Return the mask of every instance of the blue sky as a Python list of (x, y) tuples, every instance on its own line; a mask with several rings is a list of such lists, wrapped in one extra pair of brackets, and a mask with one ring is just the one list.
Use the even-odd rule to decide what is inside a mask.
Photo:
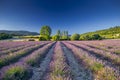
[(70, 34), (77, 33), (83, 33), (97, 30), (101, 29), (105, 29), (113, 26), (120, 25), (120, 1), (118, 0), (0, 0), (0, 30), (24, 30), (36, 32), (39, 32), (41, 26), (45, 25), (49, 25), (52, 29), (52, 34), (55, 34), (58, 29), (63, 30), (68, 30)]

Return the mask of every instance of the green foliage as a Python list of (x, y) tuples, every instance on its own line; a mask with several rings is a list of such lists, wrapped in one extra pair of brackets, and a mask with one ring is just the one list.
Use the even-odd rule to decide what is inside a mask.
[(43, 36), (43, 35), (39, 37), (39, 41), (47, 41), (46, 36)]
[(80, 35), (78, 34), (74, 34), (71, 36), (71, 40), (79, 40)]
[(95, 63), (90, 67), (91, 69), (94, 73), (98, 73), (98, 71), (102, 70), (104, 68), (103, 64), (97, 63)]
[(56, 41), (60, 40), (60, 36), (58, 35), (54, 35), (53, 37), (52, 35), (52, 40)]
[(98, 34), (103, 38), (109, 39), (120, 38), (120, 26), (114, 26), (116, 27), (112, 27), (108, 29), (100, 30), (93, 32), (88, 32), (80, 35), (82, 36), (86, 36), (87, 35), (92, 36), (90, 35)]
[[(40, 31), (40, 35), (44, 36), (44, 37), (46, 40), (50, 40), (50, 36), (52, 31), (50, 27), (48, 26), (43, 26)], [(40, 38), (40, 40), (41, 40), (41, 39)]]
[(81, 35), (79, 39), (80, 40), (102, 40), (103, 38), (98, 34), (93, 34), (91, 35)]
[(4, 39), (8, 39), (13, 37), (12, 36), (8, 34), (4, 33), (0, 33), (0, 40)]
[(87, 35), (82, 36), (84, 35), (80, 36), (80, 38), (78, 39), (83, 40), (91, 40), (91, 36)]
[(56, 35), (52, 36), (52, 40), (58, 41), (59, 40), (69, 40), (68, 31), (62, 31), (62, 32), (59, 30), (58, 30)]
[(68, 40), (69, 39), (68, 35), (68, 31), (64, 31), (60, 34), (63, 34), (61, 36), (61, 40)]
[(103, 38), (98, 34), (93, 34), (92, 36), (92, 40), (101, 40)]
[(29, 76), (29, 72), (27, 71), (28, 70), (23, 67), (17, 66), (15, 66), (11, 68), (5, 73), (5, 75), (3, 79), (6, 80), (27, 80), (28, 76)]
[(61, 33), (59, 29), (57, 32), (58, 37), (59, 36), (61, 36)]

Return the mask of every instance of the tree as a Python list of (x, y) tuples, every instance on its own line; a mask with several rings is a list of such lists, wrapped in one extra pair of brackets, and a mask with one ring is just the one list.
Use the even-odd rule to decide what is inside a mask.
[(93, 34), (92, 36), (92, 40), (101, 40), (103, 38), (98, 34)]
[(78, 34), (74, 34), (71, 36), (71, 40), (79, 40), (80, 35)]
[(59, 36), (61, 36), (61, 33), (59, 29), (57, 32), (58, 37)]
[(68, 31), (66, 31), (67, 41), (69, 38)]
[(92, 37), (89, 35), (85, 35), (84, 38), (84, 40), (92, 40)]
[(50, 40), (50, 36), (52, 31), (50, 27), (48, 26), (42, 26), (41, 30), (40, 31), (40, 35), (44, 36), (44, 37), (46, 40)]
[(63, 31), (62, 34), (61, 39), (64, 40), (68, 40), (69, 39), (68, 36), (68, 31)]
[(61, 33), (59, 29), (57, 32), (57, 40), (60, 40), (61, 38)]

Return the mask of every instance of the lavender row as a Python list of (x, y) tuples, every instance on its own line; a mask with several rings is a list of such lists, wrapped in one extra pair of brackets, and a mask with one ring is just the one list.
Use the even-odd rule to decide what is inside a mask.
[(21, 46), (23, 46), (27, 44), (31, 44), (31, 42), (15, 42), (7, 41), (3, 41), (5, 42), (0, 42), (0, 51), (9, 50), (7, 49), (15, 48)]
[(60, 42), (57, 42), (55, 48), (53, 57), (51, 62), (50, 62), (48, 71), (46, 75), (45, 74), (45, 79), (43, 80), (72, 80), (70, 73), (71, 72), (69, 67), (66, 62), (66, 60), (64, 56), (64, 54), (60, 45)]
[(74, 54), (78, 60), (82, 61), (83, 65), (84, 65), (89, 69), (91, 70), (93, 74), (95, 79), (98, 80), (119, 80), (120, 78), (118, 73), (113, 71), (115, 70), (110, 67), (106, 65), (101, 61), (103, 60), (100, 60), (93, 56), (89, 53), (77, 47), (72, 45), (65, 42), (64, 43), (65, 45), (74, 52)]
[(80, 44), (73, 42), (75, 43), (69, 42), (70, 43), (76, 45), (85, 50), (89, 52), (95, 56), (106, 61), (111, 62), (111, 65), (118, 66), (119, 68), (120, 64), (120, 57), (119, 56), (106, 51), (101, 50), (89, 47), (85, 45)]
[(65, 45), (62, 44), (62, 48), (64, 51), (64, 53), (66, 57), (68, 63), (70, 67), (71, 73), (73, 79), (71, 80), (93, 80), (94, 79), (92, 74), (90, 70), (86, 68), (85, 67), (85, 66), (78, 62), (78, 61), (75, 56), (74, 56), (72, 51), (68, 49)]
[[(30, 45), (35, 44), (46, 43), (46, 41), (38, 42), (29, 42), (31, 41), (26, 42), (22, 41), (24, 42), (15, 42), (7, 41), (3, 41), (5, 42), (0, 42), (0, 52), (3, 51), (8, 50), (12, 48), (16, 48), (22, 46), (24, 46), (28, 44), (32, 44)], [(48, 42), (50, 42), (49, 40)]]
[[(33, 51), (46, 44), (43, 44), (41, 45), (41, 44), (35, 45), (35, 46), (30, 46), (30, 47), (25, 48), (17, 52), (16, 52), (14, 54), (11, 54), (11, 55), (5, 55), (5, 56), (1, 56), (1, 58), (0, 58), (0, 68), (11, 63), (18, 61), (18, 59), (20, 59), (22, 57), (27, 55), (30, 54)], [(47, 44), (47, 43), (46, 43)]]
[(120, 40), (104, 40), (102, 41), (79, 41), (78, 43), (82, 44), (80, 43), (86, 44), (92, 47), (100, 49), (107, 51), (109, 51), (115, 54), (119, 55), (120, 53)]
[[(49, 50), (49, 48), (55, 43), (50, 43), (45, 46), (43, 46), (43, 47), (36, 50), (29, 55), (20, 59), (19, 61), (13, 64), (11, 64), (2, 68), (0, 71), (2, 75), (1, 74), (0, 79), (4, 79), (5, 77), (5, 80), (12, 80), (13, 79), (14, 80), (15, 77), (15, 80), (20, 80), (21, 78), (19, 77), (23, 76), (22, 77), (22, 80), (28, 80), (28, 77), (29, 79), (32, 74), (32, 70), (33, 66), (27, 62), (29, 61), (27, 60), (33, 60), (34, 57), (35, 60), (34, 61), (35, 63), (39, 63), (40, 64), (39, 62), (41, 61), (39, 61), (40, 60), (44, 59), (42, 58), (44, 57), (40, 55), (44, 55), (47, 53), (45, 52)], [(18, 74), (16, 77), (16, 73), (19, 73), (17, 72), (21, 73), (22, 71), (16, 69), (22, 69), (25, 73), (26, 71), (26, 74), (22, 73), (24, 74)], [(13, 73), (7, 74), (12, 71), (13, 71)], [(12, 76), (10, 78), (10, 75), (14, 75)], [(39, 58), (40, 59), (38, 60), (38, 59), (39, 56)], [(21, 75), (26, 75), (24, 76)]]
[(13, 48), (7, 49), (9, 50), (0, 51), (0, 55), (2, 55), (13, 54), (13, 53), (23, 49), (31, 46), (38, 45), (36, 44), (32, 44), (34, 43), (30, 44), (27, 44)]

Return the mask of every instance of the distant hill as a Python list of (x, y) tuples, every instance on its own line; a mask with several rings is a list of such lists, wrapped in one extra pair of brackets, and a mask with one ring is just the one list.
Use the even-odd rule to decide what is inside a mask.
[(0, 33), (4, 33), (9, 34), (15, 36), (22, 36), (35, 35), (39, 35), (39, 33), (35, 32), (23, 31), (14, 31), (4, 30), (0, 30)]
[(114, 26), (116, 27), (112, 27), (108, 29), (98, 30), (93, 32), (89, 32), (81, 34), (81, 36), (90, 35), (96, 34), (100, 34), (102, 37), (111, 39), (112, 37), (112, 39), (115, 38), (120, 38), (120, 26)]

